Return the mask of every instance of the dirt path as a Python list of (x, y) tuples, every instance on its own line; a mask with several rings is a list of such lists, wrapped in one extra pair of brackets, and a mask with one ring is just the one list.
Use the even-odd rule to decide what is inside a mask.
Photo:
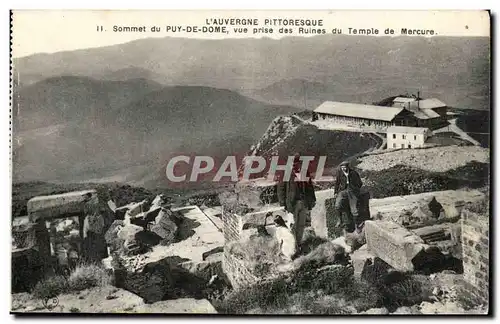
[(461, 129), (458, 127), (456, 123), (457, 119), (453, 119), (449, 120), (449, 125), (440, 129), (434, 131), (434, 133), (451, 132), (453, 132), (460, 136), (462, 139), (470, 142), (477, 146), (480, 146), (480, 143), (476, 140), (474, 139)]

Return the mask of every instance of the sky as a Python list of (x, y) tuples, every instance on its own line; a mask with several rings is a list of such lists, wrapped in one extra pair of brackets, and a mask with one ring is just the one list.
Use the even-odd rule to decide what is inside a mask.
[[(395, 30), (395, 36), (400, 36), (401, 28), (434, 30), (438, 36), (489, 36), (490, 32), (489, 14), (485, 11), (446, 10), (438, 11), (382, 11), (314, 10), (276, 11), (270, 10), (266, 11), (202, 10), (193, 11), (140, 10), (14, 10), (12, 26), (13, 46), (12, 57), (21, 57), (39, 53), (50, 53), (119, 44), (142, 38), (159, 37), (183, 37), (215, 39), (213, 38), (260, 37), (280, 38), (284, 36), (276, 33), (281, 26), (264, 26), (264, 19), (304, 19), (323, 20), (323, 26), (310, 28), (324, 28), (329, 35), (334, 28), (341, 28), (344, 34), (349, 34), (348, 28), (357, 29), (369, 29), (374, 28), (379, 30), (379, 36), (384, 34), (385, 29), (390, 28)], [(252, 30), (255, 26), (250, 27), (250, 33), (237, 35), (232, 28), (241, 26), (229, 26), (229, 34), (190, 33), (166, 31), (166, 26), (181, 26), (184, 30), (189, 26), (206, 27), (206, 18), (245, 18), (258, 19), (260, 27), (274, 28), (274, 34), (253, 34)], [(113, 32), (113, 26), (121, 27), (146, 26), (146, 32)], [(161, 32), (150, 32), (152, 26), (161, 27)], [(298, 36), (298, 27), (294, 27), (294, 36)], [(102, 26), (103, 31), (98, 31), (98, 26)]]

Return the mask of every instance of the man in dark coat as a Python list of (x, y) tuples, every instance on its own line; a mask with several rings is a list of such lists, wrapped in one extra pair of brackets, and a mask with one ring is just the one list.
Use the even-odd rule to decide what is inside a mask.
[(351, 234), (355, 229), (359, 215), (359, 210), (358, 205), (361, 192), (362, 182), (359, 174), (355, 170), (351, 169), (348, 162), (342, 162), (337, 172), (334, 190), (335, 196), (335, 209), (341, 217), (343, 229)]
[(297, 250), (299, 249), (305, 227), (307, 222), (310, 217), (310, 210), (315, 206), (316, 198), (312, 181), (309, 171), (307, 171), (306, 176), (308, 180), (302, 178), (300, 174), (301, 167), (300, 154), (295, 154), (294, 163), (290, 179), (283, 179), (286, 181), (280, 181), (277, 186), (277, 193), (279, 202), (281, 206), (284, 206), (286, 211), (293, 214), (294, 218), (294, 226), (293, 230), (297, 246)]

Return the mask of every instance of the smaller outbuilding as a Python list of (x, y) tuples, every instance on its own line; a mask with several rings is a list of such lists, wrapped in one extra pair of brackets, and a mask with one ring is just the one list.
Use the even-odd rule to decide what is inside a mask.
[(428, 128), (420, 127), (396, 126), (392, 126), (387, 129), (387, 149), (402, 148), (414, 148), (423, 147), (427, 139), (432, 133)]

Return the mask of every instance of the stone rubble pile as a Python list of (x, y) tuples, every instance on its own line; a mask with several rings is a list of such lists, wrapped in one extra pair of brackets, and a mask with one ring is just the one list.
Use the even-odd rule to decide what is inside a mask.
[(117, 287), (130, 291), (142, 297), (146, 303), (152, 303), (167, 299), (189, 296), (202, 298), (205, 291), (227, 281), (222, 270), (222, 258), (215, 255), (205, 261), (195, 261), (177, 256), (169, 256), (163, 257), (152, 249), (156, 246), (160, 249), (182, 240), (181, 232), (184, 220), (182, 214), (167, 207), (163, 195), (157, 195), (149, 206), (147, 200), (132, 203), (114, 209), (116, 218), (123, 217), (114, 221), (105, 234), (105, 238), (112, 255), (110, 266), (113, 270)]
[[(137, 203), (132, 203), (115, 209), (114, 211), (117, 219), (111, 225), (105, 235), (106, 241), (112, 252), (116, 251), (120, 254), (129, 255), (135, 255), (143, 253), (156, 244), (169, 245), (175, 241), (178, 228), (177, 224), (180, 220), (171, 210), (165, 207), (164, 198), (159, 194), (153, 201), (147, 210), (147, 199)], [(123, 220), (118, 219), (123, 215)]]

